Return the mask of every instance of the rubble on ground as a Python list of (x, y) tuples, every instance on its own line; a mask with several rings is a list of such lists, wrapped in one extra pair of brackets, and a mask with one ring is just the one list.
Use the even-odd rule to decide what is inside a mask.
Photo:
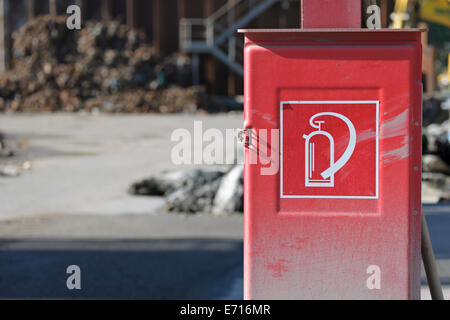
[(0, 176), (5, 177), (17, 177), (21, 175), (22, 175), (22, 173), (26, 171), (31, 170), (32, 166), (31, 162), (29, 161), (25, 161), (25, 162), (18, 164), (12, 164), (0, 165)]
[(440, 173), (448, 175), (450, 175), (450, 166), (442, 160), (439, 156), (431, 154), (426, 154), (422, 156), (422, 166), (423, 172), (429, 172)]
[(243, 183), (244, 169), (242, 165), (237, 165), (226, 175), (222, 179), (219, 187), (216, 193), (214, 198), (213, 203), (212, 213), (217, 214), (237, 212), (243, 212), (243, 198), (244, 192)]
[(211, 168), (201, 169), (181, 170), (170, 172), (164, 172), (139, 182), (135, 183), (130, 187), (129, 192), (135, 195), (165, 196), (168, 211), (189, 213), (206, 212), (217, 214), (225, 214), (243, 211), (243, 166), (236, 166), (231, 168)]
[(24, 172), (32, 169), (32, 165), (31, 161), (25, 159), (18, 154), (20, 154), (19, 150), (22, 149), (27, 148), (28, 144), (27, 140), (16, 141), (12, 142), (6, 139), (5, 135), (0, 131), (0, 177), (16, 177), (21, 176)]
[(425, 97), (423, 100), (423, 123), (425, 127), (431, 124), (439, 124), (443, 122), (448, 119), (449, 115), (449, 111), (444, 107), (445, 103), (444, 98), (437, 94), (438, 95), (433, 95), (429, 97)]
[(422, 185), (423, 203), (436, 203), (442, 201), (450, 201), (450, 176), (440, 173), (436, 173), (424, 172), (422, 175)]
[(448, 121), (449, 111), (442, 108), (442, 103), (433, 97), (432, 99), (425, 99), (424, 104), (424, 124), (422, 140), (422, 167), (423, 171), (422, 176), (422, 189), (423, 201), (426, 203), (436, 203), (440, 201), (450, 201), (450, 119)]
[(423, 128), (423, 143), (422, 154), (434, 154), (439, 156), (442, 160), (448, 164), (450, 164), (450, 120), (447, 120), (440, 124), (434, 123), (427, 126)]
[(14, 156), (14, 152), (8, 147), (6, 143), (4, 134), (0, 132), (0, 158), (6, 158)]
[(146, 41), (144, 33), (121, 24), (117, 21), (105, 22), (86, 22), (85, 27), (80, 31), (69, 30), (66, 26), (66, 16), (53, 18), (47, 15), (32, 20), (14, 34), (14, 68), (0, 77), (0, 111), (88, 111), (97, 110), (107, 112), (171, 112), (194, 111), (201, 106), (203, 97), (199, 92), (189, 87), (191, 79), (191, 66), (189, 58), (178, 53), (167, 57), (159, 56)]

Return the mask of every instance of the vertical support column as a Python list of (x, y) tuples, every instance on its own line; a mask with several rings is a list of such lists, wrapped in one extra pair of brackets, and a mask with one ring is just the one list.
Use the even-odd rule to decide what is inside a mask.
[[(153, 19), (151, 19), (152, 25), (153, 44), (158, 52), (162, 54), (168, 54), (176, 51), (177, 50), (179, 35), (179, 30), (175, 27), (179, 26), (178, 13), (177, 15), (179, 1), (173, 0), (153, 0), (151, 4), (152, 4)], [(188, 1), (189, 5), (191, 5), (191, 1)]]
[[(230, 97), (236, 95), (236, 79), (235, 74), (232, 70), (228, 69), (228, 75), (227, 92)], [(233, 61), (235, 61), (236, 55), (236, 38), (233, 36), (231, 36), (228, 41), (228, 58)], [(233, 6), (236, 1), (234, 0), (227, 0), (231, 8), (228, 12), (227, 17), (228, 22), (228, 26), (233, 25), (236, 19), (236, 14), (235, 9)]]
[[(428, 45), (428, 33), (423, 31), (422, 36), (422, 48), (423, 52), (422, 57), (422, 72), (425, 76), (425, 80), (424, 93), (429, 94), (433, 93), (436, 88), (436, 74), (435, 69), (436, 51), (435, 47)], [(427, 25), (424, 23), (420, 23), (419, 26), (421, 28), (427, 28)]]
[(158, 53), (161, 53), (164, 39), (162, 35), (163, 30), (163, 26), (162, 24), (164, 20), (163, 14), (164, 4), (164, 0), (153, 0), (153, 44), (155, 48)]
[(185, 1), (187, 0), (179, 0), (177, 1), (178, 9), (178, 19), (184, 18), (187, 17), (187, 7)]
[[(219, 64), (214, 57), (210, 55), (206, 55), (204, 58), (204, 64), (205, 80), (209, 90), (217, 94), (217, 69), (219, 66)], [(214, 13), (215, 9), (215, 0), (204, 0), (203, 5), (203, 18), (205, 19), (209, 17)], [(209, 39), (212, 41), (214, 38), (214, 30), (207, 27), (206, 32), (207, 38), (206, 36), (207, 41)], [(213, 45), (213, 43), (208, 43), (209, 45)]]
[(130, 28), (134, 28), (137, 26), (136, 23), (136, 0), (126, 0), (126, 23)]
[[(181, 19), (189, 17), (188, 16), (187, 11), (187, 7), (185, 1), (186, 0), (179, 0), (177, 1), (178, 13), (178, 20), (180, 23)], [(187, 38), (186, 30), (182, 29), (181, 24), (179, 24), (180, 31), (179, 36), (179, 45), (178, 50), (181, 51), (184, 45), (182, 42), (182, 39), (181, 34), (184, 33), (183, 38)]]
[[(205, 77), (205, 81), (208, 87), (209, 91), (215, 94), (220, 95), (227, 95), (228, 67), (226, 66), (211, 55), (205, 55), (204, 59)], [(229, 0), (222, 1), (214, 0), (205, 0), (203, 10), (203, 18), (207, 18), (211, 16), (217, 10)], [(222, 20), (222, 27), (226, 27), (226, 26)]]
[(153, 0), (153, 44), (158, 53), (162, 53), (165, 51), (165, 47), (167, 42), (167, 30), (165, 27), (165, 16), (166, 12), (165, 7), (167, 0)]
[(388, 28), (389, 24), (389, 16), (388, 5), (388, 1), (380, 1), (381, 13), (381, 22), (382, 28)]
[(49, 12), (52, 17), (58, 16), (57, 15), (57, 5), (56, 0), (49, 0)]
[(10, 27), (8, 11), (9, 9), (9, 0), (0, 0), (0, 75), (6, 71), (10, 68), (11, 62), (11, 46)]
[(200, 62), (199, 55), (197, 54), (193, 54), (192, 59), (192, 68), (193, 82), (193, 86), (195, 87), (199, 86), (200, 82)]
[(35, 16), (36, 15), (35, 0), (27, 0), (26, 4), (26, 8), (27, 20), (32, 20)]
[[(207, 23), (209, 24), (206, 27), (206, 40), (208, 45), (212, 46), (214, 43), (215, 35), (215, 31), (214, 24)], [(204, 18), (207, 18), (213, 14), (215, 10), (215, 7), (214, 0), (206, 0), (204, 3)]]
[(112, 20), (112, 0), (102, 0), (101, 7), (101, 17), (103, 21), (108, 21)]
[(302, 0), (301, 13), (302, 28), (361, 28), (361, 0)]

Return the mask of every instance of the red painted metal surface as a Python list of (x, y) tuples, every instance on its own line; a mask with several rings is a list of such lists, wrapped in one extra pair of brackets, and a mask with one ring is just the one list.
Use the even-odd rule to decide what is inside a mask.
[(302, 14), (302, 28), (361, 28), (361, 0), (302, 0), (302, 8), (301, 6)]
[(246, 148), (245, 165), (244, 295), (246, 299), (418, 299), (420, 295), (420, 221), (421, 199), (421, 55), (420, 30), (360, 30), (242, 30), (245, 34), (245, 129), (252, 129), (252, 144)]

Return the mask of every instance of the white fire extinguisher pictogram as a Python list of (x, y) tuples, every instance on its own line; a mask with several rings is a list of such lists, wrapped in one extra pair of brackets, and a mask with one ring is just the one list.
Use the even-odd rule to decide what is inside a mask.
[[(312, 132), (308, 135), (302, 135), (305, 140), (305, 187), (334, 187), (334, 179), (335, 173), (339, 171), (350, 159), (354, 151), (356, 144), (356, 131), (352, 122), (346, 117), (340, 114), (332, 112), (324, 112), (313, 115), (309, 120), (311, 127), (318, 129)], [(348, 145), (343, 155), (334, 163), (335, 149), (334, 138), (330, 133), (325, 131), (321, 128), (325, 121), (320, 121), (314, 120), (321, 116), (332, 116), (340, 119), (345, 122), (349, 130), (350, 136)], [(324, 152), (323, 148), (328, 148), (329, 152)], [(316, 158), (318, 154), (323, 158)]]

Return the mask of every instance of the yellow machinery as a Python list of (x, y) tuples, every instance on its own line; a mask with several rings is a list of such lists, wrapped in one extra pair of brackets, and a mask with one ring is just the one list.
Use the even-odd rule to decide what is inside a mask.
[(450, 0), (421, 0), (420, 13), (420, 17), (421, 19), (445, 26), (450, 28)]
[[(396, 0), (394, 10), (390, 16), (392, 21), (391, 28), (400, 28), (411, 27), (409, 25), (414, 18), (412, 14), (416, 5), (420, 5), (418, 14), (420, 19), (432, 23), (445, 27), (450, 28), (450, 0)], [(442, 73), (437, 77), (438, 83), (445, 86), (449, 86), (450, 82), (450, 67), (447, 68), (447, 72)], [(450, 66), (450, 52), (448, 55), (449, 65)]]
[(394, 11), (391, 15), (392, 24), (392, 28), (398, 29), (404, 27), (404, 23), (410, 19), (410, 15), (409, 13), (408, 6), (411, 2), (408, 0), (397, 0), (395, 3)]
[(409, 13), (413, 11), (415, 4), (419, 3), (420, 7), (419, 16), (423, 20), (450, 27), (450, 0), (396, 0), (394, 10), (391, 16), (392, 24), (392, 28), (401, 28), (405, 27), (405, 23), (409, 21), (411, 17)]
[(447, 72), (442, 73), (438, 75), (437, 79), (439, 84), (440, 84), (443, 86), (450, 86), (450, 52), (448, 55), (448, 63)]

